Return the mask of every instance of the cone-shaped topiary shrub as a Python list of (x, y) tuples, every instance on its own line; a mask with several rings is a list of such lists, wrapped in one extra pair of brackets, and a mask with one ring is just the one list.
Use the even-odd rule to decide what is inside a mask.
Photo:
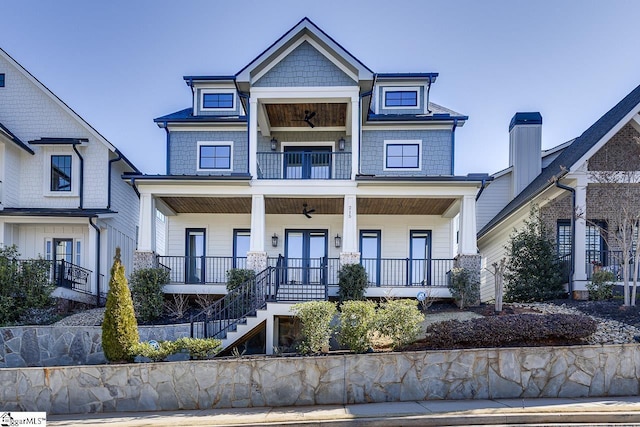
[(103, 351), (106, 359), (112, 362), (120, 362), (133, 360), (129, 349), (139, 341), (138, 329), (131, 295), (125, 274), (125, 270), (120, 259), (120, 248), (116, 248), (116, 253), (110, 275), (109, 290), (107, 295), (106, 306), (102, 328), (102, 341)]

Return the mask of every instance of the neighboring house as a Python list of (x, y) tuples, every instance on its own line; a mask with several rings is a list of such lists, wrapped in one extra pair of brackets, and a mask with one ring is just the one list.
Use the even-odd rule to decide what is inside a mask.
[[(533, 204), (540, 206), (541, 216), (556, 243), (559, 258), (564, 258), (569, 266), (568, 291), (584, 291), (593, 270), (593, 263), (599, 263), (619, 272), (617, 248), (607, 248), (600, 231), (608, 229), (604, 222), (610, 198), (603, 202), (602, 183), (596, 175), (613, 171), (640, 171), (640, 150), (637, 139), (640, 135), (640, 86), (629, 94), (578, 137), (552, 149), (541, 152), (541, 138), (542, 118), (539, 113), (516, 113), (509, 127), (510, 143), (509, 150), (510, 168), (494, 174), (492, 183), (481, 193), (477, 204), (478, 242), (483, 264), (481, 295), (482, 301), (494, 298), (494, 279), (487, 269), (506, 255), (505, 247), (513, 230), (521, 227)], [(573, 212), (579, 213), (578, 218), (572, 223)], [(615, 229), (615, 224), (609, 224), (610, 229)], [(575, 207), (572, 199), (575, 192)], [(575, 248), (571, 254), (572, 242)]]
[[(165, 288), (167, 293), (224, 295), (227, 270), (239, 267), (276, 274), (267, 278), (269, 299), (280, 303), (325, 298), (337, 294), (338, 270), (344, 264), (363, 263), (370, 281), (367, 297), (400, 296), (415, 298), (421, 290), (442, 297), (450, 296), (447, 287), (448, 272), (458, 263), (479, 272), (475, 220), (475, 197), (489, 175), (454, 176), (454, 132), (465, 123), (467, 117), (433, 103), (430, 98), (438, 73), (374, 73), (306, 17), (234, 75), (204, 75), (183, 77), (192, 93), (192, 106), (154, 120), (166, 132), (167, 174), (126, 176), (141, 194), (138, 260), (149, 265), (157, 261), (171, 269), (171, 284)], [(164, 247), (158, 247), (156, 207), (166, 216)], [(267, 330), (273, 330), (273, 317), (268, 315)]]
[(139, 210), (138, 199), (133, 188), (121, 180), (122, 173), (139, 173), (135, 166), (120, 153), (114, 146), (4, 51), (0, 49), (0, 245), (16, 245), (22, 258), (35, 258), (39, 256), (52, 261), (52, 277), (59, 286), (55, 295), (71, 299), (96, 303), (98, 295), (107, 291), (109, 269), (117, 246), (122, 249), (122, 261), (131, 272)]

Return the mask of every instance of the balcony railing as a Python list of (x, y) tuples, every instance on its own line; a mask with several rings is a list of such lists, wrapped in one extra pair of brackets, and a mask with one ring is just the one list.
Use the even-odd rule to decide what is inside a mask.
[(361, 261), (367, 272), (370, 286), (390, 287), (405, 286), (436, 286), (445, 287), (448, 285), (449, 273), (455, 264), (453, 259), (395, 259), (384, 258), (380, 259), (363, 258)]
[[(587, 250), (586, 253), (586, 270), (588, 280), (591, 280), (593, 273), (599, 269), (612, 272), (617, 281), (622, 281), (624, 274), (624, 264), (623, 251), (602, 250), (604, 251)], [(632, 251), (629, 255), (630, 264), (627, 266), (630, 280), (633, 276), (633, 268), (639, 268), (634, 263), (635, 254)]]
[(197, 284), (225, 284), (227, 281), (227, 271), (233, 268), (246, 268), (246, 257), (226, 257), (208, 256), (198, 257), (176, 256), (158, 256), (157, 259), (159, 265), (169, 270), (171, 283)]
[(62, 260), (53, 263), (53, 276), (57, 285), (61, 287), (65, 287), (81, 293), (91, 294), (91, 284), (90, 279), (92, 271), (69, 262)]
[(305, 179), (346, 180), (351, 178), (351, 162), (352, 156), (350, 152), (340, 152), (316, 151), (304, 152), (300, 151), (282, 152), (257, 152), (258, 172), (258, 179)]

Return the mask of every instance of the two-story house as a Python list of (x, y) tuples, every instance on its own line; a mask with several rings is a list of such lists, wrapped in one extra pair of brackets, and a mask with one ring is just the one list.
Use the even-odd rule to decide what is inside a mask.
[(39, 256), (52, 261), (52, 278), (59, 287), (54, 295), (70, 299), (95, 303), (107, 291), (109, 270), (117, 247), (121, 247), (123, 261), (127, 269), (131, 271), (136, 241), (136, 231), (139, 211), (138, 198), (133, 188), (121, 179), (122, 173), (140, 173), (137, 169), (122, 153), (46, 87), (0, 48), (0, 245), (16, 245), (22, 258), (35, 258)]
[[(428, 290), (433, 296), (448, 297), (447, 274), (457, 262), (479, 272), (480, 264), (476, 246), (475, 197), (488, 175), (454, 176), (455, 133), (469, 118), (432, 102), (431, 97), (438, 73), (375, 73), (305, 17), (236, 74), (184, 76), (193, 99), (188, 108), (154, 120), (166, 133), (166, 175), (140, 175), (127, 177), (140, 192), (140, 236), (137, 256), (150, 264), (156, 259), (171, 270), (171, 284), (165, 288), (168, 293), (225, 295), (226, 272), (233, 267), (249, 268), (259, 272), (271, 267), (282, 269), (271, 295), (272, 301), (295, 301), (326, 298), (336, 294), (339, 266), (359, 262), (367, 269), (369, 284), (367, 297), (397, 296), (415, 298), (418, 292)], [(166, 216), (162, 249), (156, 245), (156, 208)]]

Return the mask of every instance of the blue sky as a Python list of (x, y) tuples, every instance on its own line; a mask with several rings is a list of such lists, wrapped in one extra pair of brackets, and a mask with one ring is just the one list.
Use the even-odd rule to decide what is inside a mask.
[(497, 171), (508, 166), (508, 123), (516, 111), (540, 111), (543, 117), (543, 148), (550, 148), (577, 136), (640, 83), (640, 56), (638, 48), (638, 24), (640, 1), (543, 0), (531, 1), (355, 1), (351, 0), (287, 1), (187, 1), (116, 0), (104, 1), (60, 0), (53, 1), (3, 0), (1, 5), (0, 46), (113, 143), (145, 173), (165, 173), (165, 133), (153, 123), (153, 118), (190, 106), (190, 93), (181, 76), (204, 74), (234, 74), (306, 15), (339, 43), (375, 72), (440, 72), (431, 94), (432, 101), (470, 116), (466, 125), (456, 131), (456, 174)]

